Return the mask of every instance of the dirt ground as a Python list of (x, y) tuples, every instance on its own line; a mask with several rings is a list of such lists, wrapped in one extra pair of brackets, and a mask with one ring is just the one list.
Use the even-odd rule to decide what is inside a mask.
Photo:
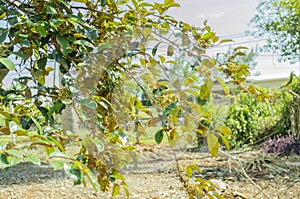
[[(264, 155), (260, 151), (251, 149), (243, 151), (221, 152), (218, 157), (213, 158), (206, 152), (190, 152), (186, 150), (178, 149), (176, 153), (179, 160), (179, 164), (182, 168), (187, 165), (194, 164), (199, 165), (203, 172), (194, 175), (200, 175), (202, 178), (214, 181), (217, 187), (223, 194), (224, 198), (257, 199), (300, 199), (300, 156), (283, 157)], [(81, 185), (74, 186), (72, 180), (67, 177), (62, 170), (54, 171), (51, 166), (44, 164), (40, 166), (29, 163), (22, 163), (7, 170), (0, 170), (0, 198), (3, 199), (48, 199), (53, 198), (58, 199), (87, 198), (111, 198), (109, 193), (95, 193), (89, 184), (86, 189)], [(180, 199), (189, 198), (179, 181), (171, 149), (151, 146), (138, 146), (139, 158), (139, 164), (136, 168), (132, 165), (126, 168), (123, 172), (126, 177), (130, 192), (130, 198), (143, 199), (170, 199), (168, 198)], [(116, 198), (126, 198), (122, 189), (120, 195)]]

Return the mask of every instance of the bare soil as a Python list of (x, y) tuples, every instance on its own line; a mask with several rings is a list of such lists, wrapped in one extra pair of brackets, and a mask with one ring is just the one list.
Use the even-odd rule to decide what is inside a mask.
[[(206, 152), (191, 152), (177, 148), (176, 152), (180, 167), (183, 168), (190, 164), (196, 164), (202, 169), (202, 173), (195, 173), (203, 178), (217, 182), (216, 185), (223, 194), (224, 198), (259, 199), (300, 199), (300, 156), (281, 157), (262, 154), (261, 151), (251, 149), (243, 151), (221, 152), (218, 157), (213, 158)], [(111, 198), (109, 193), (95, 193), (90, 184), (85, 188), (81, 185), (74, 186), (72, 180), (67, 177), (63, 171), (56, 171), (48, 164), (34, 165), (30, 163), (21, 163), (6, 170), (0, 170), (0, 199), (12, 199), (16, 198), (29, 199), (48, 199), (52, 198), (59, 199), (86, 198)], [(137, 146), (139, 155), (139, 163), (136, 167), (130, 164), (123, 172), (129, 185), (130, 194), (130, 198), (143, 199), (160, 199), (167, 198), (181, 199), (189, 198), (178, 179), (178, 174), (176, 170), (176, 163), (171, 149), (149, 145)], [(126, 198), (122, 189), (120, 195), (116, 198)], [(227, 186), (225, 190), (223, 186)]]

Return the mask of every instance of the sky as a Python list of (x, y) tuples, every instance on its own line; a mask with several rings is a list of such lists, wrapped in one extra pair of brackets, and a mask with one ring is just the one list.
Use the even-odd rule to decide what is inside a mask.
[[(255, 31), (254, 29), (249, 26), (249, 22), (256, 12), (256, 8), (260, 0), (176, 0), (182, 6), (179, 8), (172, 8), (169, 13), (177, 19), (190, 23), (197, 26), (202, 26), (204, 21), (207, 20), (212, 29), (223, 39), (233, 39), (234, 41), (233, 45), (242, 45), (249, 48), (254, 47), (257, 45), (262, 46), (266, 38), (254, 38), (245, 34), (246, 30)], [(292, 65), (288, 63), (280, 63), (277, 61), (278, 57), (276, 54), (263, 53), (256, 59), (257, 63), (256, 71), (260, 72), (263, 75), (284, 74), (288, 75), (292, 71), (300, 71), (300, 63), (298, 64)], [(226, 51), (229, 46), (227, 44), (214, 50), (218, 51)]]

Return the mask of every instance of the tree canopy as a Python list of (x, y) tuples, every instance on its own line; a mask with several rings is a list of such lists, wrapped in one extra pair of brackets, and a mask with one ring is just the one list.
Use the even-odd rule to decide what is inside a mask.
[(252, 24), (256, 27), (257, 31), (256, 35), (260, 36), (265, 35), (267, 36), (267, 42), (265, 46), (264, 45), (264, 50), (269, 52), (280, 53), (280, 60), (288, 60), (291, 62), (298, 62), (300, 59), (300, 27), (299, 23), (300, 19), (300, 2), (297, 0), (266, 0), (260, 2), (257, 8), (257, 13), (251, 20)]
[[(159, 126), (160, 130), (155, 133), (154, 139), (159, 144), (166, 138), (171, 147), (175, 146), (179, 137), (193, 143), (193, 133), (200, 134), (207, 139), (209, 151), (213, 156), (217, 155), (220, 147), (219, 140), (229, 147), (226, 137), (232, 134), (226, 126), (214, 126), (210, 112), (204, 111), (196, 99), (204, 100), (209, 97), (215, 80), (224, 88), (225, 93), (230, 93), (221, 77), (212, 75), (213, 70), (224, 73), (239, 88), (257, 95), (261, 95), (254, 87), (244, 88), (241, 84), (248, 74), (248, 66), (235, 61), (235, 57), (245, 55), (239, 51), (245, 48), (237, 47), (221, 61), (217, 60), (206, 55), (206, 49), (229, 40), (219, 41), (218, 37), (204, 21), (203, 27), (195, 27), (175, 19), (166, 13), (170, 8), (180, 6), (173, 0), (166, 0), (162, 3), (148, 3), (142, 0), (105, 0), (97, 1), (75, 0), (30, 0), (20, 1), (0, 0), (1, 45), (0, 56), (1, 69), (5, 72), (4, 77), (8, 70), (14, 71), (18, 74), (9, 88), (1, 87), (1, 130), (3, 134), (15, 136), (26, 136), (30, 141), (29, 146), (43, 146), (55, 168), (63, 168), (74, 180), (75, 184), (86, 184), (86, 179), (91, 182), (95, 190), (107, 191), (112, 186), (112, 196), (117, 195), (122, 187), (129, 196), (125, 179), (119, 171), (134, 159), (129, 155), (136, 149), (128, 141), (128, 134), (133, 132), (139, 134), (148, 126)], [(1, 166), (6, 167), (14, 165), (21, 161), (40, 163), (39, 158), (23, 151), (16, 143), (1, 142)], [(64, 131), (57, 126), (57, 117), (67, 105), (73, 105), (82, 123), (87, 131), (82, 135), (76, 135), (75, 132)], [(188, 179), (197, 167), (192, 166), (187, 169), (186, 179), (180, 174), (181, 180), (191, 195), (204, 195), (214, 188), (208, 183), (191, 185)], [(173, 67), (179, 64), (176, 61), (178, 57), (185, 58), (191, 68), (185, 74), (183, 79), (171, 73)], [(64, 76), (59, 79), (62, 86), (45, 84), (49, 75), (56, 75), (54, 64), (59, 64), (59, 70)], [(67, 151), (65, 145), (69, 142), (80, 146), (78, 152)], [(183, 118), (183, 124), (179, 126), (179, 117)], [(146, 120), (145, 124), (139, 120)], [(28, 72), (25, 76), (22, 71)], [(202, 77), (201, 82), (198, 76)]]

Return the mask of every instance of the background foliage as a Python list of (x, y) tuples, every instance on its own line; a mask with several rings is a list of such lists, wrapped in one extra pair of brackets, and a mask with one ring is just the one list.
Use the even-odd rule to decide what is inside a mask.
[(252, 18), (251, 23), (256, 27), (257, 31), (254, 35), (260, 36), (265, 35), (267, 36), (267, 44), (262, 48), (266, 51), (277, 53), (280, 53), (280, 60), (288, 60), (293, 63), (300, 61), (299, 55), (300, 53), (300, 28), (299, 24), (300, 18), (300, 2), (297, 0), (266, 0), (260, 2), (257, 8), (257, 14)]

